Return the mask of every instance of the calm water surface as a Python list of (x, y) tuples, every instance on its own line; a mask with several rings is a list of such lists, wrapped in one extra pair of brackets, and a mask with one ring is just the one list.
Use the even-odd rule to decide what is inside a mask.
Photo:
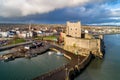
[(81, 75), (76, 78), (75, 80), (120, 80), (120, 34), (116, 34), (118, 35), (105, 35), (104, 41), (105, 43), (106, 48), (106, 52), (104, 60), (96, 60), (98, 59), (93, 60), (90, 64)]
[[(48, 55), (48, 53), (44, 53), (46, 54), (40, 55), (38, 56), (30, 59), (26, 59), (22, 58), (16, 59), (12, 61), (6, 62), (0, 62), (0, 80), (30, 80), (37, 76), (38, 76), (54, 69), (58, 67), (63, 65), (64, 64), (68, 62), (68, 60), (62, 56), (58, 56), (55, 54)], [(1, 54), (3, 54), (2, 52)]]

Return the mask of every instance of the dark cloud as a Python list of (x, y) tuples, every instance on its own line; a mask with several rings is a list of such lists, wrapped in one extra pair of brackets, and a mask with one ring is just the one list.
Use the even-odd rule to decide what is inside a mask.
[(114, 24), (115, 23), (119, 23), (120, 17), (120, 9), (119, 5), (120, 3), (117, 2), (120, 0), (98, 0), (98, 2), (96, 3), (92, 3), (96, 0), (92, 0), (93, 2), (88, 3), (81, 6), (82, 5), (78, 5), (73, 7), (68, 7), (60, 8), (59, 10), (59, 8), (49, 12), (41, 14), (37, 13), (38, 14), (32, 14), (27, 16), (23, 16), (8, 18), (7, 17), (5, 18), (1, 17), (0, 20), (0, 22), (20, 22), (27, 23), (31, 22), (36, 23), (66, 23), (66, 21), (76, 21), (80, 20), (82, 23), (83, 24), (106, 24), (110, 23)]

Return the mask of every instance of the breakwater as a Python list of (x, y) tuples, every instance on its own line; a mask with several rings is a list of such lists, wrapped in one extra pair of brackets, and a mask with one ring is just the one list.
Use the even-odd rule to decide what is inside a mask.
[(92, 57), (92, 54), (86, 55), (88, 56), (84, 56), (74, 55), (74, 54), (59, 47), (54, 45), (51, 45), (51, 47), (56, 49), (65, 54), (65, 55), (69, 55), (67, 56), (71, 57), (71, 59), (68, 64), (63, 64), (65, 65), (58, 67), (60, 68), (56, 68), (56, 69), (52, 71), (37, 77), (32, 80), (73, 80), (75, 77), (76, 76), (80, 73), (83, 68), (85, 68), (85, 67), (90, 61)]

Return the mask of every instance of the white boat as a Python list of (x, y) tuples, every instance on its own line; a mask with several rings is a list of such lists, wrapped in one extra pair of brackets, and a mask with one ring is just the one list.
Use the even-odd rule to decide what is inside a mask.
[(63, 56), (63, 53), (59, 52), (57, 52), (58, 57), (59, 56)]
[(28, 46), (23, 47), (28, 50), (31, 48)]
[(48, 55), (51, 55), (53, 53), (50, 51), (49, 50)]

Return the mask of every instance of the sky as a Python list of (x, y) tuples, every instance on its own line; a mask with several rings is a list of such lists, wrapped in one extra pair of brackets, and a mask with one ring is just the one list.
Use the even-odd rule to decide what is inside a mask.
[(65, 24), (67, 20), (68, 21), (73, 21), (71, 22), (81, 21), (82, 24), (87, 25), (120, 25), (120, 0), (0, 0), (0, 23), (39, 23), (56, 24)]

